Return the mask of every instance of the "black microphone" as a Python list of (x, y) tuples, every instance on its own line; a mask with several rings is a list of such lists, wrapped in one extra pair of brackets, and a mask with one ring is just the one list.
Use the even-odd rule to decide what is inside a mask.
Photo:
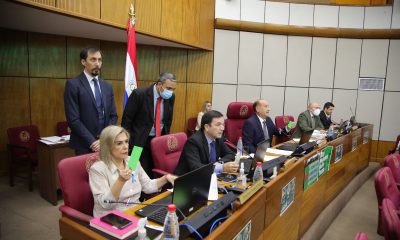
[[(157, 206), (168, 207), (169, 204), (164, 204), (150, 203), (132, 202), (117, 201), (111, 200), (106, 200), (108, 199), (104, 200), (104, 203), (113, 204), (111, 203), (116, 203), (128, 205), (133, 204), (137, 205), (152, 206)], [(181, 217), (182, 215), (185, 221), (187, 218), (179, 208), (178, 208), (175, 204), (176, 208), (181, 215)]]

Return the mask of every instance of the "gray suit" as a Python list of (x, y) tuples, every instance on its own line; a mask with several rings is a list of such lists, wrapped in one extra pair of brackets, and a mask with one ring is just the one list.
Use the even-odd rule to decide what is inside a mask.
[(303, 132), (315, 129), (319, 130), (324, 129), (324, 127), (319, 117), (318, 116), (314, 117), (314, 122), (315, 124), (313, 128), (311, 114), (308, 110), (306, 110), (299, 115), (296, 126), (296, 131), (293, 136), (295, 138), (300, 138)]

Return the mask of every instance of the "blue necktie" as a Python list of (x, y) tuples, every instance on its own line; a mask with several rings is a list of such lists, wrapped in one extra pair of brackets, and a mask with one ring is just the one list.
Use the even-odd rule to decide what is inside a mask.
[(104, 122), (105, 124), (104, 118), (104, 114), (102, 97), (98, 83), (98, 81), (95, 77), (93, 80), (94, 85), (95, 95), (96, 106), (98, 113), (98, 122), (99, 126), (98, 133), (99, 135), (101, 131), (104, 127)]
[(210, 163), (214, 163), (216, 160), (216, 154), (215, 145), (215, 141), (213, 141), (209, 144), (210, 146)]

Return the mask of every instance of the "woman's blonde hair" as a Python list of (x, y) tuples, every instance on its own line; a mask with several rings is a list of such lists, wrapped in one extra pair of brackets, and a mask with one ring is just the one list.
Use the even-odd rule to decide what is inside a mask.
[(206, 112), (206, 108), (207, 104), (211, 104), (211, 102), (207, 100), (207, 101), (204, 102), (202, 106), (202, 112), (205, 113)]
[(103, 129), (100, 135), (100, 159), (106, 163), (109, 166), (112, 161), (112, 157), (111, 153), (114, 142), (117, 136), (122, 133), (125, 133), (129, 140), (130, 135), (129, 134), (124, 128), (119, 126), (112, 125)]

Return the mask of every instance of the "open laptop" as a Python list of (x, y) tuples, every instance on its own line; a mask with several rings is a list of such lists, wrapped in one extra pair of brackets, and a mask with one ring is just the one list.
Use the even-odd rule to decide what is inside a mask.
[(136, 211), (136, 214), (142, 217), (147, 217), (149, 219), (162, 225), (164, 224), (165, 217), (167, 213), (167, 205), (172, 203), (176, 205), (177, 209), (177, 214), (179, 221), (198, 209), (207, 204), (211, 178), (211, 176), (214, 171), (214, 166), (212, 163), (187, 173), (177, 178), (174, 183), (174, 190), (172, 194), (153, 203), (154, 205), (150, 204), (143, 208)]
[(243, 161), (244, 166), (244, 170), (245, 174), (248, 174), (252, 168), (255, 168), (257, 162), (263, 162), (264, 160), (267, 149), (270, 145), (270, 140), (263, 140), (263, 141), (257, 144), (257, 148), (253, 158), (245, 159), (241, 160), (240, 163), (240, 165)]
[(305, 143), (308, 143), (314, 131), (313, 128), (312, 130), (306, 131), (302, 133), (299, 143), (285, 143), (277, 147), (277, 149), (283, 150), (290, 151), (294, 152), (299, 146)]

